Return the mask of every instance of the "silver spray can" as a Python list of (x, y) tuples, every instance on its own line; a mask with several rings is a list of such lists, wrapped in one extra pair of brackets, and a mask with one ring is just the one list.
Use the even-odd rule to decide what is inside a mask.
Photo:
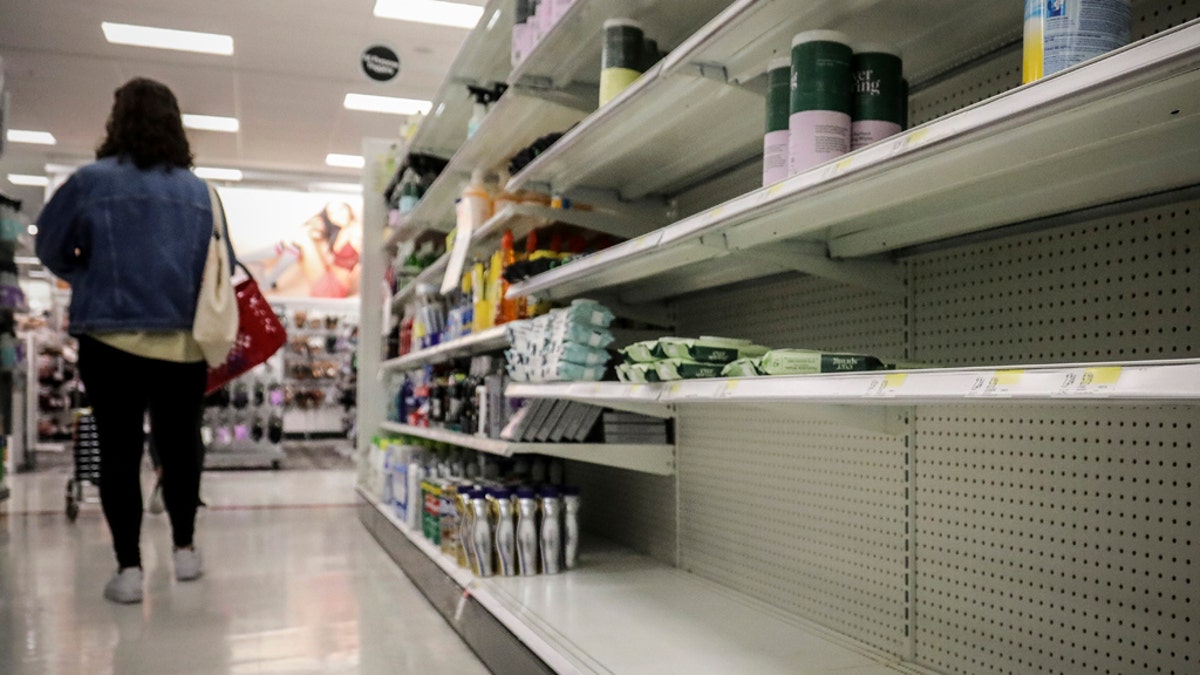
[(539, 540), (537, 522), (538, 504), (533, 489), (522, 488), (517, 491), (518, 502), (517, 543), (519, 571), (521, 576), (536, 576), (538, 572), (538, 554)]
[(541, 493), (542, 524), (541, 529), (541, 547), (543, 570), (544, 574), (556, 574), (561, 572), (562, 540), (561, 526), (560, 522), (562, 508), (558, 490), (554, 488), (544, 488)]
[(566, 485), (563, 489), (563, 520), (565, 533), (563, 563), (566, 570), (574, 569), (577, 563), (580, 540), (580, 531), (578, 515), (581, 504), (579, 487)]

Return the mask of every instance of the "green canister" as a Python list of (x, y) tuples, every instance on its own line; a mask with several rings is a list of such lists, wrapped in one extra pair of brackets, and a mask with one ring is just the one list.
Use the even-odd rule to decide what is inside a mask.
[(899, 53), (892, 47), (876, 44), (864, 44), (857, 47), (852, 59), (853, 96), (851, 150), (856, 150), (900, 132), (903, 127), (907, 102), (902, 76), (902, 61)]
[(783, 56), (771, 59), (768, 68), (768, 85), (766, 103), (766, 125), (764, 139), (763, 172), (763, 186), (770, 185), (786, 178), (789, 173), (789, 120), (791, 100), (791, 57)]
[(600, 87), (599, 105), (603, 106), (616, 97), (633, 83), (643, 73), (644, 32), (640, 24), (632, 20), (623, 18), (614, 18), (606, 21), (604, 25), (604, 41)]
[(852, 52), (847, 36), (837, 31), (817, 30), (797, 34), (792, 43), (792, 72), (789, 129), (789, 174), (794, 175), (844, 154), (850, 150), (852, 97), (851, 92), (851, 70)]

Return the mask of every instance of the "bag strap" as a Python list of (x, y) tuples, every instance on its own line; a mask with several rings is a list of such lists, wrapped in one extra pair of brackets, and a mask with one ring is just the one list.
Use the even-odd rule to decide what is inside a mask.
[(215, 187), (211, 182), (206, 181), (210, 198), (213, 226), (213, 237), (218, 242), (224, 239), (230, 262), (230, 270), (232, 275), (233, 268), (242, 266), (234, 251), (228, 231), (228, 223), (223, 204)]

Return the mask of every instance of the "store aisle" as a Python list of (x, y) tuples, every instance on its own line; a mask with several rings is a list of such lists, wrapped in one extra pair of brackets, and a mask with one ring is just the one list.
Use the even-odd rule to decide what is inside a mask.
[(488, 672), (359, 524), (350, 499), (353, 476), (348, 472), (245, 472), (205, 474), (204, 496), (214, 508), (202, 513), (197, 536), (206, 558), (207, 575), (195, 583), (177, 584), (171, 574), (167, 517), (148, 515), (142, 536), (147, 598), (142, 606), (116, 606), (102, 599), (101, 589), (114, 568), (108, 536), (98, 505), (85, 505), (77, 523), (70, 525), (62, 513), (63, 472), (11, 477), (15, 500), (0, 509), (0, 674), (112, 673), (484, 673)]

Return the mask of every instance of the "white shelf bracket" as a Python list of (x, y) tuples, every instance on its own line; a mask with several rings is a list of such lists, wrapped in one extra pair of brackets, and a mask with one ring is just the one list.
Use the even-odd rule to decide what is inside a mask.
[(902, 267), (892, 261), (876, 260), (847, 260), (830, 258), (825, 243), (792, 241), (775, 243), (750, 249), (732, 250), (735, 254), (748, 256), (819, 278), (835, 281), (892, 295), (906, 295), (906, 289)]
[(725, 83), (729, 82), (728, 72), (725, 66), (721, 64), (711, 63), (690, 63), (682, 67), (677, 72)]

